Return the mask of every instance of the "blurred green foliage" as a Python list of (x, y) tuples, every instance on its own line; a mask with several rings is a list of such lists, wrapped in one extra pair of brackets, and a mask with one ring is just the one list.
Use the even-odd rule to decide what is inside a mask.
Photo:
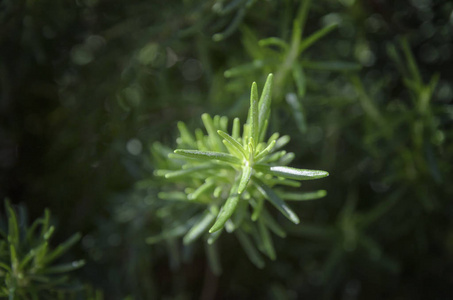
[(76, 290), (78, 286), (69, 282), (68, 277), (65, 273), (75, 270), (81, 267), (86, 263), (82, 260), (78, 260), (67, 263), (54, 265), (55, 261), (72, 247), (81, 237), (80, 233), (75, 234), (63, 243), (59, 245), (54, 249), (49, 248), (50, 239), (54, 233), (55, 227), (50, 224), (50, 212), (46, 210), (43, 218), (37, 218), (29, 227), (26, 223), (23, 209), (20, 219), (8, 201), (6, 199), (5, 204), (7, 214), (7, 218), (2, 225), (6, 227), (0, 230), (0, 278), (2, 278), (0, 297), (11, 299), (54, 299), (59, 290)]
[[(452, 181), (453, 144), (452, 123), (453, 76), (452, 71), (453, 9), (452, 1), (430, 0), (377, 1), (373, 0), (270, 1), (230, 0), (142, 1), (104, 0), (48, 1), (3, 0), (0, 4), (0, 198), (27, 205), (31, 219), (38, 219), (44, 207), (50, 207), (59, 226), (50, 245), (54, 247), (76, 232), (83, 232), (82, 245), (71, 248), (70, 257), (85, 257), (88, 264), (76, 272), (82, 282), (90, 283), (87, 297), (114, 299), (202, 298), (329, 299), (450, 299), (453, 272)], [(173, 148), (179, 119), (191, 130), (200, 126), (200, 117), (204, 112), (246, 119), (251, 81), (263, 82), (271, 71), (276, 77), (269, 131), (289, 134), (292, 139), (286, 150), (295, 153), (294, 167), (327, 170), (331, 175), (321, 183), (307, 181), (303, 190), (327, 189), (328, 197), (291, 206), (302, 221), (296, 226), (271, 213), (287, 233), (287, 238), (273, 241), (278, 258), (263, 269), (254, 268), (229, 234), (217, 242), (224, 273), (219, 278), (210, 272), (201, 243), (186, 245), (174, 239), (153, 246), (145, 244), (146, 238), (162, 232), (174, 219), (157, 215), (163, 204), (157, 197), (166, 181), (152, 175), (161, 162), (151, 159), (155, 141)], [(135, 183), (148, 181), (146, 188)]]

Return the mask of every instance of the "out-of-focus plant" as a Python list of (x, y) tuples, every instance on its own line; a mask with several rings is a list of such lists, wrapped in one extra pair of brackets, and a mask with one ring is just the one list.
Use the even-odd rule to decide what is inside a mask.
[[(300, 220), (283, 200), (304, 200), (320, 198), (326, 194), (324, 190), (308, 193), (287, 192), (277, 188), (278, 185), (294, 187), (300, 187), (298, 180), (309, 180), (329, 176), (325, 171), (298, 169), (286, 166), (293, 160), (295, 155), (279, 149), (289, 142), (289, 136), (280, 136), (275, 132), (266, 142), (265, 138), (270, 112), (273, 76), (269, 75), (259, 99), (256, 82), (252, 84), (249, 114), (241, 136), (240, 120), (236, 117), (232, 126), (232, 135), (228, 134), (228, 118), (217, 116), (213, 118), (206, 113), (201, 116), (208, 135), (198, 128), (193, 136), (182, 122), (177, 124), (181, 135), (177, 140), (178, 149), (169, 155), (171, 169), (155, 171), (157, 175), (163, 176), (174, 183), (166, 191), (162, 191), (158, 196), (170, 202), (181, 201), (186, 207), (183, 218), (172, 216), (171, 228), (159, 235), (148, 239), (149, 244), (170, 236), (183, 236), (184, 244), (190, 244), (203, 235), (208, 244), (208, 250), (225, 228), (227, 232), (234, 232), (252, 262), (259, 267), (263, 267), (264, 263), (252, 242), (253, 239), (260, 250), (274, 261), (276, 257), (270, 231), (283, 238), (286, 234), (275, 221), (265, 203), (268, 201), (293, 223), (298, 224)], [(250, 212), (248, 206), (253, 207)]]
[(387, 185), (392, 185), (398, 183), (408, 187), (413, 185), (417, 191), (414, 195), (428, 212), (439, 204), (440, 199), (426, 197), (429, 192), (427, 188), (435, 188), (443, 183), (445, 175), (450, 167), (440, 164), (446, 139), (443, 127), (448, 119), (448, 107), (435, 102), (434, 94), (439, 78), (438, 74), (433, 75), (427, 83), (424, 82), (406, 39), (400, 39), (400, 48), (390, 43), (387, 48), (389, 54), (402, 76), (402, 84), (406, 91), (400, 95), (401, 99), (396, 99), (388, 104), (388, 110), (378, 108), (358, 77), (352, 77), (352, 81), (357, 91), (359, 101), (363, 110), (367, 117), (369, 124), (364, 126), (369, 130), (364, 142), (364, 144), (370, 154), (376, 157), (389, 157), (382, 166), (386, 173), (382, 180)]
[(214, 32), (212, 36), (212, 41), (219, 42), (224, 40), (231, 36), (238, 28), (242, 23), (249, 9), (255, 4), (256, 0), (233, 0), (229, 1), (221, 0), (215, 0), (217, 1), (202, 3), (199, 8), (192, 11), (193, 16), (192, 21), (197, 20), (192, 25), (184, 29), (179, 33), (180, 37), (186, 37), (186, 36), (200, 33), (200, 30), (207, 30), (210, 32)]
[[(380, 81), (371, 86), (365, 85), (362, 79), (354, 75), (350, 76), (351, 83), (356, 92), (354, 99), (358, 102), (349, 105), (359, 106), (361, 114), (352, 114), (348, 122), (335, 122), (345, 127), (340, 130), (346, 137), (349, 151), (356, 154), (359, 167), (344, 173), (348, 186), (340, 213), (332, 213), (332, 220), (325, 224), (321, 222), (306, 222), (290, 231), (290, 235), (299, 235), (313, 242), (319, 246), (314, 253), (324, 252), (325, 257), (320, 264), (320, 274), (318, 279), (324, 288), (325, 298), (333, 298), (349, 279), (355, 282), (355, 293), (360, 293), (360, 288), (361, 280), (357, 281), (353, 274), (365, 264), (368, 270), (374, 269), (376, 274), (387, 274), (390, 279), (397, 280), (408, 265), (420, 264), (418, 257), (428, 254), (430, 247), (443, 247), (442, 235), (429, 235), (430, 226), (434, 224), (445, 224), (446, 215), (439, 209), (448, 205), (448, 188), (443, 186), (451, 171), (451, 166), (440, 162), (452, 160), (446, 141), (451, 134), (447, 127), (452, 119), (447, 105), (436, 101), (435, 92), (439, 77), (436, 73), (426, 81), (419, 70), (407, 40), (401, 38), (398, 44), (388, 44), (388, 52), (400, 73), (402, 92), (393, 99)], [(388, 98), (383, 102), (378, 101), (376, 86), (385, 91)], [(407, 241), (395, 248), (393, 242), (401, 240)], [(363, 193), (359, 189), (370, 189), (374, 192)], [(374, 274), (385, 282), (386, 278)], [(361, 143), (356, 143), (357, 137), (361, 139)]]
[(50, 223), (50, 212), (46, 210), (43, 217), (36, 219), (28, 228), (25, 223), (25, 219), (19, 218), (7, 199), (5, 205), (7, 217), (0, 231), (0, 277), (1, 281), (0, 290), (0, 297), (7, 297), (11, 300), (32, 299), (54, 299), (55, 295), (58, 290), (78, 288), (78, 286), (70, 282), (66, 273), (77, 269), (81, 267), (85, 264), (84, 260), (79, 260), (63, 264), (55, 264), (56, 261), (76, 243), (80, 240), (81, 235), (77, 233), (61, 244), (54, 248), (51, 248), (49, 243), (55, 229)]
[[(356, 71), (360, 69), (360, 65), (351, 62), (339, 61), (317, 61), (310, 58), (305, 53), (311, 46), (324, 37), (336, 28), (338, 24), (332, 23), (305, 37), (304, 36), (304, 29), (311, 3), (311, 0), (301, 2), (299, 8), (292, 24), (292, 32), (289, 42), (279, 37), (274, 37), (259, 39), (251, 29), (244, 27), (242, 40), (246, 50), (252, 58), (253, 62), (237, 66), (227, 70), (224, 73), (225, 77), (235, 79), (235, 81), (242, 81), (245, 75), (265, 72), (267, 73), (275, 69), (275, 85), (273, 93), (278, 103), (284, 98), (291, 109), (296, 124), (300, 132), (306, 133), (307, 129), (306, 119), (303, 107), (301, 101), (306, 94), (307, 86), (307, 81), (306, 70), (331, 71), (343, 72)], [(232, 82), (233, 85), (238, 83)]]

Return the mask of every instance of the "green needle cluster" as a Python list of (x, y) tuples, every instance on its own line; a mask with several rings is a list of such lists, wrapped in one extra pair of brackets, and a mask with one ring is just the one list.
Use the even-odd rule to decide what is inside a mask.
[[(275, 260), (275, 254), (269, 230), (284, 238), (285, 233), (273, 218), (265, 203), (268, 202), (296, 225), (300, 222), (298, 217), (284, 200), (306, 200), (320, 198), (326, 194), (323, 190), (310, 193), (288, 193), (274, 187), (279, 186), (299, 187), (301, 180), (317, 179), (328, 176), (328, 172), (293, 168), (287, 166), (295, 157), (294, 153), (288, 153), (281, 148), (289, 142), (289, 136), (280, 136), (277, 132), (265, 140), (270, 113), (273, 74), (269, 74), (260, 98), (256, 83), (252, 84), (249, 110), (246, 123), (241, 126), (240, 120), (235, 117), (230, 135), (228, 131), (228, 118), (203, 114), (202, 119), (207, 134), (198, 128), (193, 136), (182, 121), (177, 124), (181, 135), (177, 140), (178, 148), (168, 157), (179, 163), (180, 170), (159, 170), (155, 173), (177, 183), (174, 187), (184, 187), (184, 192), (161, 192), (158, 197), (169, 200), (177, 200), (201, 204), (203, 208), (201, 214), (189, 220), (191, 225), (177, 232), (184, 235), (183, 242), (189, 244), (204, 234), (209, 245), (213, 243), (225, 228), (227, 232), (235, 232), (246, 252), (256, 265), (262, 266), (261, 259), (257, 258), (257, 253), (246, 234), (254, 236), (260, 250), (270, 258)], [(151, 243), (156, 238), (150, 238)]]
[(68, 263), (60, 264), (55, 264), (55, 261), (80, 240), (81, 235), (77, 233), (67, 240), (53, 249), (49, 245), (50, 239), (54, 232), (55, 228), (50, 225), (50, 213), (46, 209), (44, 217), (36, 219), (31, 226), (26, 227), (23, 220), (20, 219), (7, 200), (5, 204), (7, 215), (7, 228), (0, 228), (0, 298), (7, 297), (11, 300), (30, 299), (55, 299), (56, 293), (60, 290), (70, 290), (80, 287), (70, 283), (66, 273), (72, 271), (81, 267), (85, 264), (84, 260), (79, 260)]

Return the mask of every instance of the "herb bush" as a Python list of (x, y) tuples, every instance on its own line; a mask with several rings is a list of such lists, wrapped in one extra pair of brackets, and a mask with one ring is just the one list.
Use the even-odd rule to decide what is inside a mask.
[[(57, 2), (17, 0), (0, 2), (0, 199), (12, 199), (2, 216), (0, 297), (52, 297), (58, 299), (302, 299), (450, 299), (453, 249), (452, 213), (452, 112), (453, 86), (451, 46), (453, 5), (450, 1), (284, 0), (280, 1), (226, 0), (193, 1), (91, 0)], [(15, 242), (7, 237), (14, 210), (20, 216), (26, 206), (31, 223), (21, 217), (17, 227), (24, 230), (35, 221), (49, 220), (40, 216), (46, 206), (52, 211), (56, 229), (51, 240), (38, 232), (19, 251), (23, 256), (44, 242), (53, 250), (79, 231), (83, 237), (58, 259), (63, 263), (83, 259), (87, 264), (70, 273), (73, 289), (56, 290), (65, 277), (58, 273), (48, 278), (53, 290), (11, 291), (11, 247)], [(268, 137), (276, 131), (284, 136), (264, 140), (262, 119), (252, 117), (258, 90), (249, 86), (253, 82), (264, 83), (269, 73), (274, 73), (272, 90), (265, 88), (261, 94), (272, 99), (267, 122)], [(320, 180), (304, 181), (302, 186), (271, 171), (274, 166), (287, 166), (329, 171), (330, 176)], [(249, 168), (234, 158), (271, 158), (278, 163), (267, 169)], [(205, 160), (207, 153), (196, 155), (191, 150), (219, 152), (230, 161)], [(246, 124), (239, 136), (232, 131), (236, 116)], [(180, 177), (171, 176), (206, 164), (211, 167)], [(234, 212), (221, 207), (232, 207), (236, 187), (242, 193)], [(294, 214), (287, 212), (285, 203), (297, 198), (304, 203), (289, 203)], [(284, 151), (275, 147), (291, 135)], [(220, 230), (208, 233), (217, 218)], [(284, 213), (275, 208), (274, 195), (284, 200), (277, 205)], [(285, 214), (295, 221), (296, 214), (300, 224), (289, 222)], [(218, 232), (223, 234), (213, 243), (209, 243)], [(22, 233), (18, 240), (27, 241)]]

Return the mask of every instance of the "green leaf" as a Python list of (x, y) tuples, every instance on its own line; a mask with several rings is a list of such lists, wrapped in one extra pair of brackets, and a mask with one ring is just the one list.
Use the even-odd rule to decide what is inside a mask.
[(245, 0), (235, 0), (231, 1), (225, 5), (222, 2), (216, 3), (218, 5), (214, 5), (212, 8), (214, 12), (222, 16), (225, 15), (226, 15), (232, 12), (240, 6), (244, 1)]
[(267, 155), (271, 151), (274, 146), (275, 146), (276, 142), (274, 139), (264, 150), (255, 157), (255, 161), (258, 161)]
[(298, 129), (302, 133), (306, 133), (307, 129), (307, 127), (303, 109), (302, 105), (296, 95), (296, 94), (292, 93), (288, 93), (286, 96), (286, 101), (289, 105)]
[(155, 173), (158, 176), (166, 176), (164, 177), (168, 179), (172, 178), (175, 178), (187, 175), (192, 173), (197, 172), (208, 169), (215, 169), (220, 167), (211, 163), (204, 163), (206, 164), (199, 165), (192, 167), (176, 171), (164, 170), (156, 170)]
[(160, 234), (146, 238), (146, 243), (149, 244), (155, 244), (163, 240), (168, 240), (172, 238), (183, 236), (193, 225), (195, 220), (190, 220), (190, 221), (186, 223), (165, 231)]
[(297, 216), (292, 210), (282, 199), (277, 196), (274, 191), (260, 180), (256, 178), (254, 178), (258, 191), (278, 209), (281, 213), (295, 224), (299, 224), (300, 220)]
[(55, 229), (55, 227), (54, 226), (50, 226), (48, 230), (46, 230), (48, 231), (44, 233), (43, 237), (45, 240), (49, 240), (53, 233)]
[(174, 153), (179, 155), (194, 159), (205, 160), (217, 160), (235, 164), (241, 164), (241, 161), (239, 159), (232, 155), (227, 153), (210, 151), (188, 150), (178, 149), (174, 151)]
[(44, 264), (43, 261), (47, 253), (48, 249), (48, 243), (49, 242), (45, 241), (38, 246), (34, 248), (35, 252), (35, 255), (33, 260), (35, 265), (42, 265)]
[(275, 37), (271, 37), (269, 38), (263, 39), (259, 41), (258, 45), (262, 47), (271, 46), (276, 46), (284, 50), (284, 51), (288, 50), (289, 47), (287, 43), (283, 40), (279, 38)]
[(213, 194), (213, 195), (215, 198), (219, 198), (223, 190), (223, 187), (222, 186), (218, 186), (214, 189)]
[(211, 225), (215, 218), (215, 217), (216, 216), (209, 212), (207, 212), (201, 219), (201, 220), (192, 227), (188, 233), (184, 236), (183, 241), (184, 244), (187, 245), (193, 242), (198, 238), (204, 233), (205, 233), (210, 225)]
[(273, 233), (282, 238), (284, 238), (286, 237), (286, 233), (281, 227), (273, 218), (265, 208), (263, 208), (261, 215), (265, 222), (268, 227)]
[[(250, 130), (250, 135), (256, 143), (258, 140), (259, 135), (258, 120), (259, 116), (258, 115), (258, 91), (256, 82), (253, 82), (252, 84), (250, 100), (250, 124), (249, 122)], [(253, 145), (256, 146), (256, 144)]]
[(39, 225), (43, 223), (43, 219), (41, 218), (37, 218), (27, 230), (26, 236), (25, 239), (26, 241), (31, 243), (32, 240), (34, 236), (36, 230)]
[(211, 244), (207, 243), (205, 245), (208, 261), (210, 268), (215, 275), (219, 276), (222, 272), (222, 270), (218, 252), (215, 244)]
[(31, 249), (25, 256), (20, 263), (19, 268), (19, 269), (23, 270), (35, 255), (35, 253), (36, 253), (34, 249)]
[(287, 165), (292, 162), (295, 158), (295, 154), (291, 152), (289, 153), (287, 153), (281, 157), (278, 161), (278, 164), (283, 165)]
[(207, 241), (209, 245), (210, 245), (214, 244), (217, 239), (219, 238), (223, 231), (223, 229), (217, 231), (216, 232), (210, 233)]
[(202, 194), (207, 191), (214, 186), (214, 182), (210, 181), (207, 181), (200, 186), (193, 192), (187, 195), (187, 199), (190, 200), (195, 200)]
[(290, 179), (286, 179), (279, 177), (274, 177), (270, 179), (267, 179), (266, 177), (266, 183), (271, 186), (278, 185), (283, 185), (292, 187), (296, 187), (296, 188), (301, 186), (301, 182)]
[(2, 262), (0, 262), (0, 268), (2, 268), (8, 272), (11, 272), (11, 270), (10, 266), (9, 266), (6, 264)]
[(246, 188), (251, 177), (253, 169), (250, 165), (247, 164), (242, 167), (242, 175), (239, 183), (238, 190), (238, 194), (242, 194), (243, 192)]
[[(272, 162), (274, 162), (278, 160), (285, 155), (286, 155), (286, 151), (282, 150), (282, 151), (275, 152), (267, 155), (260, 159), (259, 163), (260, 165), (265, 164)], [(275, 149), (275, 145), (273, 149), (274, 151)], [(257, 165), (256, 163), (255, 166)]]
[(232, 137), (233, 139), (238, 141), (238, 140), (240, 137), (240, 120), (239, 118), (235, 118), (233, 122), (232, 135)]
[(183, 192), (173, 191), (171, 192), (159, 192), (158, 194), (158, 198), (163, 200), (178, 201), (187, 201), (187, 195)]
[(263, 209), (264, 203), (264, 199), (262, 198), (260, 198), (256, 200), (256, 206), (255, 204), (254, 209), (251, 218), (252, 221), (256, 221), (260, 216)]
[(275, 141), (279, 138), (280, 134), (277, 132), (276, 132), (272, 134), (269, 138), (267, 142), (267, 144), (269, 144), (273, 141)]
[(324, 190), (320, 190), (313, 192), (299, 193), (279, 192), (276, 193), (283, 199), (289, 201), (305, 201), (318, 199), (326, 196), (327, 192)]
[(17, 269), (19, 265), (19, 261), (17, 256), (16, 247), (15, 248), (14, 244), (10, 244), (10, 259), (12, 267), (13, 270)]
[(262, 137), (262, 133), (265, 129), (265, 121), (268, 120), (270, 113), (270, 109), (272, 97), (272, 87), (273, 75), (272, 73), (268, 75), (268, 76), (261, 95), (258, 105), (258, 125), (259, 131), (258, 135)]
[(248, 200), (240, 198), (236, 209), (235, 212), (230, 219), (234, 226), (234, 230), (233, 231), (238, 228), (241, 227), (242, 222), (244, 221), (249, 214), (248, 211), (248, 207), (249, 205)]
[(251, 73), (263, 67), (265, 64), (262, 60), (258, 60), (256, 59), (251, 63), (244, 64), (236, 67), (234, 67), (229, 69), (224, 72), (224, 76), (227, 78), (232, 78), (234, 77), (243, 76), (249, 73)]
[(418, 67), (414, 58), (411, 49), (410, 51), (410, 46), (406, 38), (401, 38), (400, 41), (401, 46), (406, 59), (407, 64), (409, 69), (410, 75), (415, 82), (419, 85), (423, 85), (423, 83)]
[(276, 259), (276, 255), (272, 240), (272, 239), (266, 226), (264, 221), (260, 218), (258, 221), (258, 227), (263, 244), (263, 247), (265, 252), (271, 260), (275, 260)]
[(242, 38), (242, 43), (247, 53), (256, 60), (261, 60), (265, 58), (265, 52), (263, 48), (259, 46), (259, 41), (256, 34), (249, 28), (245, 26), (241, 26)]
[(299, 54), (301, 53), (317, 41), (337, 27), (337, 24), (333, 24), (325, 27), (319, 30), (307, 37), (303, 39), (299, 46), (298, 52)]
[(62, 255), (63, 254), (76, 243), (80, 240), (82, 236), (80, 233), (76, 233), (71, 237), (63, 243), (61, 244), (54, 250), (47, 255), (44, 260), (44, 263), (47, 264), (51, 262)]
[(268, 122), (269, 123), (267, 119), (264, 122), (263, 128), (260, 128), (260, 134), (258, 142), (263, 142), (265, 140), (266, 132), (268, 126)]
[(306, 79), (304, 71), (300, 64), (297, 62), (295, 62), (293, 68), (293, 76), (297, 89), (297, 93), (300, 98), (302, 98), (305, 96), (306, 88)]
[(305, 0), (300, 6), (295, 19), (293, 22), (293, 27), (291, 41), (291, 45), (299, 45), (303, 32), (307, 18), (308, 12), (311, 4), (311, 0)]
[(228, 117), (224, 116), (223, 116), (220, 118), (219, 127), (222, 131), (227, 131), (228, 127)]
[(239, 199), (239, 195), (237, 192), (238, 188), (234, 184), (231, 190), (230, 194), (224, 205), (220, 211), (215, 223), (211, 228), (208, 233), (212, 233), (222, 229), (225, 223), (231, 216), (234, 212), (238, 203)]
[(243, 130), (242, 141), (244, 148), (246, 148), (248, 147), (248, 143), (250, 136), (250, 127), (247, 123), (243, 125)]
[(243, 154), (236, 148), (230, 144), (230, 143), (225, 140), (222, 141), (225, 146), (230, 154), (241, 159), (243, 159), (245, 158)]
[[(205, 136), (203, 130), (202, 130), (199, 128), (198, 127), (195, 131), (195, 134), (197, 146), (198, 149), (204, 151), (209, 149), (209, 148), (205, 143)], [(170, 155), (169, 156), (170, 158)]]
[(291, 138), (287, 135), (283, 135), (285, 136), (282, 136), (276, 140), (276, 143), (273, 149), (274, 151), (279, 149), (283, 147), (284, 146), (289, 143), (290, 139)]
[(43, 273), (46, 274), (50, 274), (63, 273), (75, 270), (85, 265), (85, 261), (83, 260), (79, 260), (71, 263), (59, 265), (51, 267), (44, 269)]
[(223, 151), (224, 149), (223, 143), (222, 143), (220, 138), (217, 133), (217, 128), (216, 128), (212, 119), (210, 115), (206, 113), (204, 113), (201, 117), (204, 125), (208, 133), (209, 137), (209, 141), (211, 145), (211, 147), (217, 151)]
[(218, 130), (218, 134), (222, 137), (230, 144), (242, 154), (244, 158), (247, 158), (247, 153), (246, 151), (240, 143), (234, 138), (225, 132)]
[(234, 18), (233, 19), (229, 25), (223, 32), (214, 34), (212, 37), (213, 41), (218, 42), (226, 38), (232, 34), (237, 28), (238, 27), (245, 16), (246, 12), (247, 11), (245, 7), (240, 7), (237, 11)]
[(178, 129), (180, 133), (181, 140), (186, 144), (191, 146), (194, 147), (196, 146), (196, 142), (193, 136), (192, 135), (188, 130), (186, 126), (183, 122), (178, 122), (177, 125)]
[(259, 164), (255, 164), (255, 168), (259, 171), (273, 175), (291, 179), (302, 180), (309, 180), (321, 178), (329, 176), (329, 172), (318, 170), (314, 170), (300, 169), (284, 166), (272, 166)]
[(5, 206), (7, 211), (8, 217), (8, 242), (12, 245), (14, 245), (17, 249), (19, 246), (19, 228), (17, 218), (17, 216), (9, 201), (10, 200), (5, 200)]
[(239, 241), (247, 255), (254, 265), (255, 264), (259, 269), (263, 268), (265, 264), (263, 260), (256, 249), (253, 245), (253, 244), (248, 237), (246, 233), (245, 234), (242, 230), (238, 230), (236, 231), (235, 231)]

